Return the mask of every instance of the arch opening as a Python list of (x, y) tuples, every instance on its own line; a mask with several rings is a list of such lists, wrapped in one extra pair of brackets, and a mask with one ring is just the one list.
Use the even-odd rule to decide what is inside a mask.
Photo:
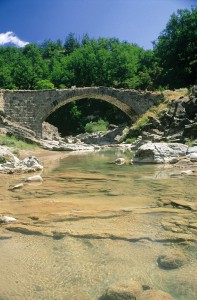
[(86, 124), (92, 122), (96, 122), (101, 119), (109, 124), (113, 124), (118, 126), (123, 124), (127, 125), (131, 125), (131, 118), (123, 111), (115, 105), (107, 101), (96, 98), (82, 98), (80, 99), (68, 101), (61, 106), (56, 103), (56, 108), (51, 113), (44, 121), (48, 122), (58, 128), (59, 133), (63, 136), (74, 135), (85, 132), (85, 128)]

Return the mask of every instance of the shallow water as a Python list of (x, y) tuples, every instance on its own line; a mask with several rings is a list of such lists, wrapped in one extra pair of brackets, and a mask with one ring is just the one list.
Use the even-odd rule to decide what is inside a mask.
[[(0, 299), (98, 299), (110, 284), (121, 280), (134, 279), (154, 289), (160, 289), (168, 292), (178, 300), (190, 300), (197, 299), (197, 290), (196, 232), (195, 228), (196, 216), (195, 212), (169, 206), (159, 207), (161, 200), (179, 199), (196, 202), (196, 176), (183, 177), (178, 174), (173, 174), (174, 170), (165, 169), (164, 166), (142, 165), (129, 165), (131, 153), (116, 151), (101, 152), (81, 154), (72, 154), (59, 161), (48, 161), (42, 174), (44, 180), (42, 184), (36, 185), (25, 185), (23, 189), (9, 192), (8, 188), (20, 182), (27, 176), (1, 175), (2, 179), (0, 183), (1, 194), (0, 199), (1, 209), (0, 214), (14, 216), (19, 221), (15, 224), (0, 227), (0, 267), (1, 271), (0, 286)], [(186, 262), (180, 269), (168, 270), (159, 268), (157, 264), (157, 257), (165, 250), (181, 250), (186, 255)], [(125, 157), (128, 163), (121, 166), (109, 163), (118, 157)], [(171, 226), (170, 230), (165, 227), (162, 222)], [(190, 226), (183, 226), (184, 222)]]

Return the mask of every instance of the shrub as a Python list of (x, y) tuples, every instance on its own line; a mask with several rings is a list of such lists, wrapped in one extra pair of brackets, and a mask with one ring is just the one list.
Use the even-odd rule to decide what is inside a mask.
[(147, 115), (143, 115), (143, 116), (138, 119), (138, 120), (135, 124), (135, 128), (138, 129), (142, 128), (142, 127), (148, 123), (149, 119)]
[(129, 144), (133, 143), (138, 139), (136, 137), (132, 137), (132, 138), (125, 139), (127, 140), (125, 142)]
[(85, 131), (90, 133), (98, 131), (102, 131), (103, 132), (107, 131), (107, 129), (109, 124), (108, 122), (101, 119), (100, 119), (96, 122), (92, 122), (92, 121), (86, 124), (85, 127)]
[(54, 89), (54, 84), (48, 80), (42, 80), (38, 81), (35, 85), (35, 89), (39, 90), (50, 89)]

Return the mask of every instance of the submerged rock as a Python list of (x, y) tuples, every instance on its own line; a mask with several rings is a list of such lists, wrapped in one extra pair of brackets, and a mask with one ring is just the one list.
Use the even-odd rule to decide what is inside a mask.
[(106, 295), (103, 295), (102, 299), (107, 300), (125, 300), (129, 299), (133, 300), (138, 299), (137, 297), (141, 294), (143, 290), (142, 286), (139, 282), (132, 280), (129, 281), (113, 283), (107, 290), (105, 294)]
[(169, 294), (163, 291), (159, 290), (146, 290), (148, 291), (144, 291), (137, 299), (138, 300), (175, 300), (175, 298), (174, 298)]
[(183, 265), (184, 265), (186, 261), (186, 257), (179, 251), (171, 251), (160, 255), (157, 260), (159, 267), (167, 269), (174, 269), (179, 268)]
[(20, 183), (11, 188), (8, 189), (11, 191), (13, 191), (21, 188), (25, 186), (24, 185), (23, 183)]

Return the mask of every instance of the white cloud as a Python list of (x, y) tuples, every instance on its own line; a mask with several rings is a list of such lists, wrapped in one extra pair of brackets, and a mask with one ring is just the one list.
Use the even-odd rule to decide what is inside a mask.
[(15, 45), (19, 47), (23, 47), (28, 44), (30, 43), (26, 42), (25, 42), (19, 39), (13, 32), (10, 31), (5, 33), (0, 33), (0, 45), (10, 44), (8, 43), (10, 43)]

